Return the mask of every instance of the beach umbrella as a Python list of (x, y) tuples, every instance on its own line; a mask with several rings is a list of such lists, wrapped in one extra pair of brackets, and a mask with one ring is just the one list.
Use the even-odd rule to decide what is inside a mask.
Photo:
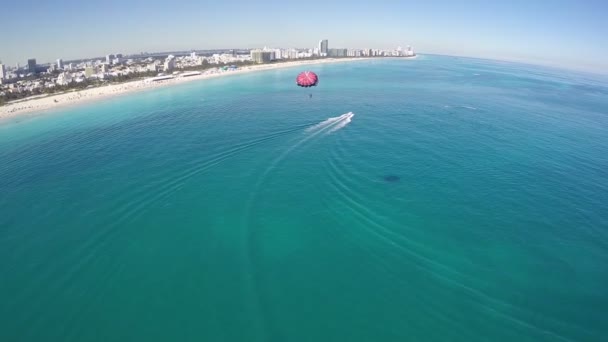
[(296, 79), (296, 84), (301, 87), (310, 87), (317, 86), (319, 80), (317, 75), (314, 72), (310, 71), (305, 71), (298, 74), (298, 75)]

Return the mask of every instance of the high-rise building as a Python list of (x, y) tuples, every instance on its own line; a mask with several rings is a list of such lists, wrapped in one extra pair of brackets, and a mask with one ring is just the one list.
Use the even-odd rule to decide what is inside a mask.
[(272, 59), (272, 54), (270, 51), (256, 50), (252, 50), (251, 53), (251, 58), (253, 62), (258, 63), (267, 63), (271, 61)]
[(60, 69), (64, 69), (64, 64), (62, 59), (57, 59), (57, 68)]
[(106, 55), (106, 62), (107, 64), (111, 64), (113, 59), (116, 57), (112, 54), (109, 55)]
[(292, 59), (297, 59), (298, 57), (298, 51), (295, 49), (289, 49), (287, 52), (287, 58)]
[(172, 72), (175, 67), (175, 58), (173, 55), (169, 55), (166, 59), (164, 64), (163, 67), (163, 71), (166, 72)]
[(322, 56), (327, 56), (329, 52), (328, 45), (328, 40), (326, 39), (319, 41), (319, 55)]
[(346, 57), (348, 53), (348, 50), (346, 49), (341, 49), (331, 48), (333, 49), (328, 49), (328, 56), (331, 57)]
[(28, 59), (27, 64), (28, 62), (28, 71), (32, 73), (35, 73), (36, 71), (36, 59)]
[(4, 64), (0, 64), (0, 79), (4, 79), (7, 78), (7, 74), (5, 65)]

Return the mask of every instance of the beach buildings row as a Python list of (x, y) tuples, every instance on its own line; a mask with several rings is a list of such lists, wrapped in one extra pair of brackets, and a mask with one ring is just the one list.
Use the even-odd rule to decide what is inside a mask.
[(50, 88), (84, 82), (88, 79), (104, 80), (127, 75), (141, 73), (160, 73), (169, 74), (179, 70), (191, 70), (204, 65), (229, 65), (249, 62), (266, 63), (277, 60), (322, 57), (338, 58), (343, 57), (363, 57), (402, 56), (407, 57), (415, 55), (411, 47), (390, 50), (374, 49), (360, 49), (330, 48), (328, 39), (320, 40), (317, 46), (311, 49), (279, 48), (267, 48), (250, 50), (250, 53), (237, 53), (235, 49), (227, 53), (218, 53), (199, 57), (196, 52), (180, 56), (169, 55), (140, 58), (128, 56), (126, 57), (121, 54), (110, 54), (100, 59), (75, 62), (65, 62), (61, 58), (54, 63), (43, 65), (37, 64), (36, 59), (29, 59), (26, 66), (22, 67), (8, 68), (5, 64), (0, 64), (0, 95), (10, 92), (32, 92), (37, 89)]
[(412, 48), (408, 46), (405, 50), (400, 47), (393, 50), (371, 49), (357, 49), (335, 48), (329, 48), (328, 40), (320, 40), (318, 47), (310, 49), (287, 49), (271, 48), (265, 47), (261, 49), (250, 50), (251, 61), (258, 63), (267, 63), (271, 61), (285, 59), (295, 59), (317, 57), (330, 57), (334, 58), (345, 57), (409, 57), (416, 56)]

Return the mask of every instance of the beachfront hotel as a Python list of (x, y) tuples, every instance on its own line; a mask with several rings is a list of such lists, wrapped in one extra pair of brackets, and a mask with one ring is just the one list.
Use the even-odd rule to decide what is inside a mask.
[(319, 56), (323, 56), (323, 57), (328, 55), (328, 41), (329, 40), (325, 39), (319, 42), (318, 52)]
[(6, 79), (6, 68), (4, 64), (0, 64), (0, 80), (4, 79), (5, 77)]
[(256, 63), (267, 63), (274, 59), (273, 57), (274, 53), (274, 51), (255, 50), (251, 50), (251, 60)]

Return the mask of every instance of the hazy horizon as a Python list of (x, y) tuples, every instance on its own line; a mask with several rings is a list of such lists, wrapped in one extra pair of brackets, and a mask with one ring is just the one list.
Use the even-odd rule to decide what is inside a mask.
[[(315, 0), (293, 4), (275, 1), (252, 4), (239, 0), (226, 4), (183, 1), (166, 12), (159, 1), (125, 1), (107, 0), (100, 11), (98, 4), (85, 4), (72, 0), (58, 0), (51, 3), (33, 0), (28, 15), (8, 15), (4, 27), (18, 27), (15, 33), (3, 37), (0, 59), (6, 65), (26, 64), (28, 58), (36, 58), (38, 63), (50, 63), (59, 58), (66, 60), (98, 57), (113, 53), (134, 54), (144, 51), (151, 52), (234, 48), (279, 47), (314, 47), (320, 39), (328, 39), (330, 47), (386, 49), (410, 45), (419, 53), (465, 56), (530, 63), (606, 74), (608, 63), (604, 57), (608, 52), (603, 38), (608, 32), (608, 24), (602, 18), (608, 9), (608, 4), (601, 1), (544, 0), (533, 3), (517, 0), (507, 3), (487, 3), (477, 0), (453, 2), (442, 0), (421, 4), (410, 1), (378, 1), (371, 4), (338, 2), (328, 3)], [(22, 13), (17, 3), (7, 3), (3, 8), (6, 13)]]

